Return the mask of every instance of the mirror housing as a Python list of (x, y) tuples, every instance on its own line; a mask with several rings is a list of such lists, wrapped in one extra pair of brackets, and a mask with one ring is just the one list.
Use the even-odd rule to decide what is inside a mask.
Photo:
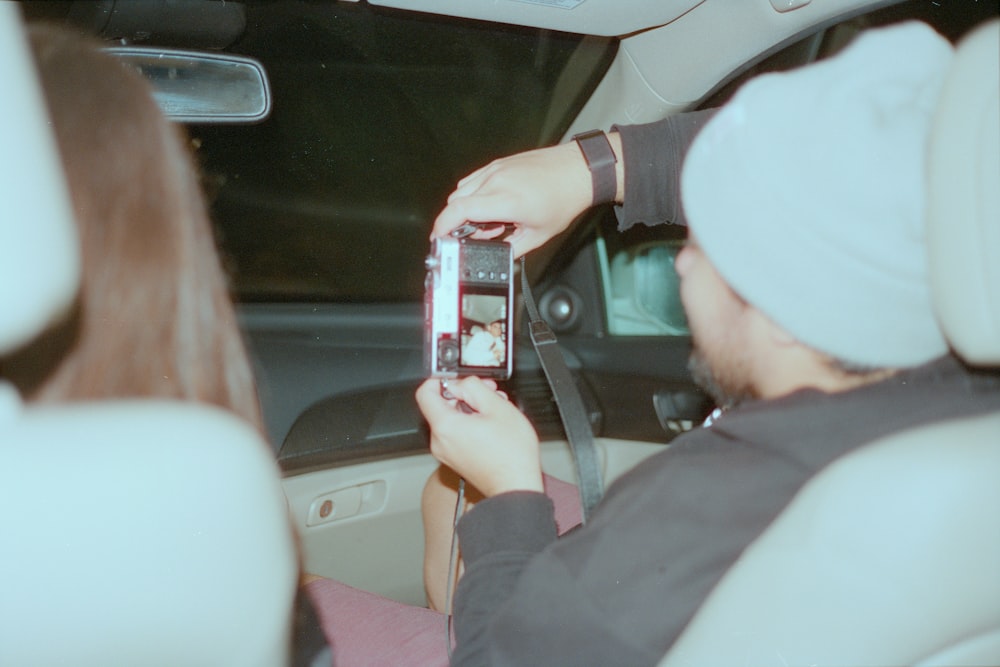
[(142, 46), (115, 46), (104, 50), (140, 73), (152, 85), (154, 98), (166, 116), (173, 121), (187, 123), (240, 124), (261, 122), (269, 116), (272, 104), (269, 82), (263, 65), (255, 59), (237, 55)]

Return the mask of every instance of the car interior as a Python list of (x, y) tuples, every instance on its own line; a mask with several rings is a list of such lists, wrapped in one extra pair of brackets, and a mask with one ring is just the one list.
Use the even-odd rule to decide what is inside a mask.
[[(214, 58), (225, 78), (201, 85), (196, 96), (219, 106), (200, 117), (175, 107), (174, 119), (187, 124), (199, 153), (258, 380), (270, 442), (213, 408), (148, 401), (32, 409), (0, 381), (0, 521), (6, 537), (0, 577), (0, 664), (289, 665), (292, 603), (300, 570), (410, 604), (425, 605), (420, 496), (435, 466), (412, 392), (424, 377), (422, 292), (428, 228), (456, 179), (494, 157), (567, 139), (577, 132), (718, 105), (753, 73), (796, 66), (833, 52), (861, 28), (917, 16), (961, 44), (936, 121), (928, 186), (935, 306), (954, 351), (972, 366), (1000, 370), (1000, 127), (1000, 23), (995, 6), (949, 8), (920, 0), (587, 1), (381, 0), (335, 2), (69, 0), (57, 2), (0, 2), (0, 84), (19, 93), (5, 95), (0, 172), (6, 211), (0, 225), (0, 358), (44, 330), (72, 302), (78, 271), (73, 225), (22, 32), (24, 20), (61, 21), (102, 36), (147, 76), (188, 72)], [(661, 664), (982, 665), (1000, 662), (1000, 542), (995, 508), (1000, 506), (1000, 411), (981, 418), (938, 424), (871, 444), (814, 479), (723, 580)], [(606, 484), (700, 423), (713, 407), (687, 374), (690, 341), (672, 267), (684, 230), (672, 225), (617, 232), (611, 210), (603, 206), (582, 216), (565, 235), (529, 256), (526, 270), (543, 315), (557, 335), (585, 403)], [(504, 387), (540, 432), (545, 472), (572, 483), (576, 470), (557, 409), (518, 312), (514, 378)], [(254, 152), (302, 127), (322, 126), (316, 136), (264, 161)], [(491, 108), (507, 97), (518, 122), (490, 117), (456, 92), (479, 67), (467, 87)], [(421, 57), (416, 46), (452, 33), (463, 49)], [(384, 36), (414, 59), (384, 56)], [(167, 113), (181, 95), (167, 86), (161, 104)], [(166, 70), (148, 63), (158, 53), (174, 59)], [(277, 190), (292, 191), (294, 202), (278, 201)], [(420, 105), (433, 96), (446, 108)], [(319, 96), (334, 76), (333, 95)]]

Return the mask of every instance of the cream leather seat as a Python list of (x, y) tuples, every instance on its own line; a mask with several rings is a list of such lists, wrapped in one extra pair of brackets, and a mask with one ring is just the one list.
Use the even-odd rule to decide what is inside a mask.
[[(11, 386), (0, 383), (0, 665), (54, 665), (271, 666), (288, 664), (293, 602), (297, 583), (298, 563), (278, 473), (268, 447), (250, 427), (218, 409), (167, 401), (125, 401), (38, 408), (24, 405)], [(57, 158), (15, 3), (0, 2), (0, 79), (5, 90), (0, 137), (0, 321), (0, 354), (18, 348), (58, 317), (74, 297), (79, 272), (75, 234)]]
[[(663, 661), (660, 667), (784, 665), (949, 665), (1000, 665), (1000, 408), (994, 414), (917, 429), (878, 441), (840, 460), (807, 485), (724, 578)], [(970, 364), (1000, 368), (1000, 20), (981, 27), (960, 45), (935, 122), (929, 179), (932, 280), (942, 325), (957, 352)]]

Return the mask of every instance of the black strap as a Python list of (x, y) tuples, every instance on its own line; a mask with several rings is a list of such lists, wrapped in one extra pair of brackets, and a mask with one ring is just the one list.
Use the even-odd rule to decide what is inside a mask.
[(615, 201), (617, 193), (617, 177), (616, 168), (617, 158), (605, 133), (599, 129), (574, 135), (573, 139), (578, 144), (590, 171), (592, 183), (592, 205), (594, 206)]
[(558, 346), (556, 337), (549, 326), (540, 316), (530, 290), (523, 256), (521, 262), (521, 273), (522, 291), (530, 321), (530, 335), (556, 402), (572, 451), (576, 469), (584, 524), (589, 518), (591, 511), (603, 496), (603, 484), (590, 423), (581, 395)]

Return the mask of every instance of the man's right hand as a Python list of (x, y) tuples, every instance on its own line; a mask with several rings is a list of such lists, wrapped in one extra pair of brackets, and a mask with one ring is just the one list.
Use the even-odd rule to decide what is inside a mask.
[[(567, 228), (578, 215), (591, 206), (593, 194), (590, 173), (582, 154), (575, 141), (530, 151), (495, 160), (460, 181), (436, 220), (430, 238), (442, 237), (466, 222), (506, 222), (515, 224), (515, 232), (508, 238), (516, 258), (537, 248)], [(621, 163), (620, 146), (617, 133), (611, 133), (609, 137)], [(478, 231), (472, 238), (488, 238), (502, 231)]]
[[(449, 381), (447, 398), (441, 395), (440, 380), (427, 379), (416, 392), (417, 403), (431, 430), (430, 451), (436, 459), (453, 470), (486, 497), (512, 491), (544, 492), (538, 438), (530, 422), (502, 393), (497, 392), (496, 382), (473, 377)], [(458, 408), (458, 400), (470, 406), (471, 411), (463, 411)]]

